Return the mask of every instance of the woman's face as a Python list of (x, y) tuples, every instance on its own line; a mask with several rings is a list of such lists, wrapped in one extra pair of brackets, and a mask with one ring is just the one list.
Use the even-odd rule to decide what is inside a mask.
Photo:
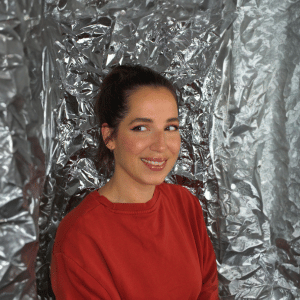
[(176, 161), (179, 153), (181, 140), (178, 128), (179, 124), (177, 106), (175, 98), (167, 88), (161, 87), (149, 87), (145, 86), (140, 88), (131, 94), (128, 99), (129, 112), (119, 125), (117, 137), (111, 140), (107, 146), (114, 150), (115, 166), (115, 173), (120, 178), (129, 184), (136, 182), (147, 185), (157, 185), (163, 182), (163, 181), (172, 168)]

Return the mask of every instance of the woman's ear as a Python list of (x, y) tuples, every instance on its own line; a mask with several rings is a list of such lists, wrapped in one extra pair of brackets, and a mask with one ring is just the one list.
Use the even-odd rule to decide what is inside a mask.
[(109, 150), (114, 150), (115, 147), (113, 139), (111, 137), (112, 131), (113, 133), (112, 127), (111, 129), (107, 123), (103, 123), (101, 127), (101, 132), (103, 139), (104, 142), (106, 146)]

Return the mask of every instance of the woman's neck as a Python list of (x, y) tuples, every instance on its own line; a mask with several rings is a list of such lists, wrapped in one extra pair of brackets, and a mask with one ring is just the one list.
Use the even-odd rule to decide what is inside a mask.
[(124, 179), (118, 177), (115, 173), (108, 183), (99, 190), (99, 194), (104, 196), (112, 202), (121, 203), (145, 203), (150, 200), (153, 196), (155, 189), (155, 185), (149, 185), (141, 184), (131, 179), (130, 182), (124, 181)]

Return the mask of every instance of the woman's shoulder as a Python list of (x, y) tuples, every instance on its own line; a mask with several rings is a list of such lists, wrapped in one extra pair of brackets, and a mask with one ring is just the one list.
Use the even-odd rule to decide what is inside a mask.
[(192, 209), (200, 205), (198, 198), (189, 191), (186, 187), (177, 184), (173, 184), (164, 182), (160, 185), (160, 191), (164, 196), (164, 197), (169, 199), (173, 204), (177, 203), (177, 205), (189, 207)]
[(80, 204), (67, 214), (61, 221), (58, 227), (55, 239), (61, 241), (65, 240), (66, 236), (72, 233), (78, 231), (78, 229), (82, 228), (82, 223), (86, 223), (85, 220), (91, 220), (91, 216), (93, 215), (95, 210), (99, 207), (99, 203), (97, 200), (98, 191), (94, 191), (85, 196), (85, 197)]
[(201, 205), (199, 199), (189, 191), (186, 187), (180, 185), (174, 184), (164, 183), (160, 185), (163, 196), (162, 203), (164, 203), (163, 205), (167, 206), (169, 210), (184, 218), (187, 223), (191, 223), (195, 224), (198, 222), (195, 220), (199, 219), (199, 220), (203, 218), (203, 214)]
[(185, 187), (181, 185), (164, 182), (160, 185), (160, 190), (165, 193), (168, 193), (174, 195), (189, 197), (194, 198), (196, 197)]
[(97, 199), (99, 195), (97, 190), (95, 190), (85, 196), (81, 202), (71, 211), (65, 216), (63, 220), (64, 222), (69, 221), (75, 222), (78, 218), (83, 217), (87, 214), (92, 212), (95, 208), (99, 206), (99, 203)]

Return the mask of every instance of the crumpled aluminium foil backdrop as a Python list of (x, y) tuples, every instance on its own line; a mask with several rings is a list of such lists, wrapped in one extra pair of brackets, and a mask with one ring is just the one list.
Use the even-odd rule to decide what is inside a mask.
[(221, 232), (220, 236), (221, 250), (219, 271), (221, 279), (221, 294), (234, 295), (236, 299), (300, 299), (300, 272), (299, 268), (300, 258), (300, 200), (299, 196), (300, 178), (299, 159), (300, 131), (299, 127), (300, 115), (299, 97), (300, 77), (300, 25), (300, 1), (271, 1), (263, 0), (243, 3), (238, 7), (238, 16), (233, 25), (233, 38), (224, 50), (222, 86), (215, 103), (213, 125), (211, 133), (211, 149), (215, 170), (219, 185), (219, 193), (222, 209)]
[(44, 156), (40, 141), (41, 137), (41, 125), (43, 121), (42, 100), (40, 95), (42, 88), (41, 83), (41, 55), (42, 51), (40, 42), (36, 37), (40, 34), (41, 10), (41, 1), (0, 1), (0, 8), (0, 299), (36, 299), (35, 262), (38, 246), (38, 231), (39, 201), (43, 186), (44, 171)]
[[(1, 299), (54, 299), (49, 280), (49, 264), (56, 230), (62, 217), (80, 202), (87, 193), (105, 183), (108, 175), (99, 173), (93, 160), (93, 151), (97, 146), (96, 134), (98, 129), (94, 123), (93, 103), (103, 77), (113, 65), (134, 62), (149, 66), (169, 77), (177, 86), (182, 99), (180, 105), (182, 147), (179, 159), (167, 181), (184, 185), (199, 197), (207, 219), (208, 228), (218, 260), (221, 299), (300, 299), (299, 243), (299, 146), (300, 142), (298, 97), (299, 92), (299, 1), (239, 0), (150, 1), (49, 0), (41, 1), (4, 1), (1, 5), (1, 66), (2, 80), (0, 94), (1, 168), (1, 233), (0, 290)], [(37, 236), (37, 222), (39, 222), (39, 249), (36, 266), (38, 297), (35, 293), (33, 262), (36, 256)], [(39, 217), (36, 209), (38, 199), (40, 203)]]

